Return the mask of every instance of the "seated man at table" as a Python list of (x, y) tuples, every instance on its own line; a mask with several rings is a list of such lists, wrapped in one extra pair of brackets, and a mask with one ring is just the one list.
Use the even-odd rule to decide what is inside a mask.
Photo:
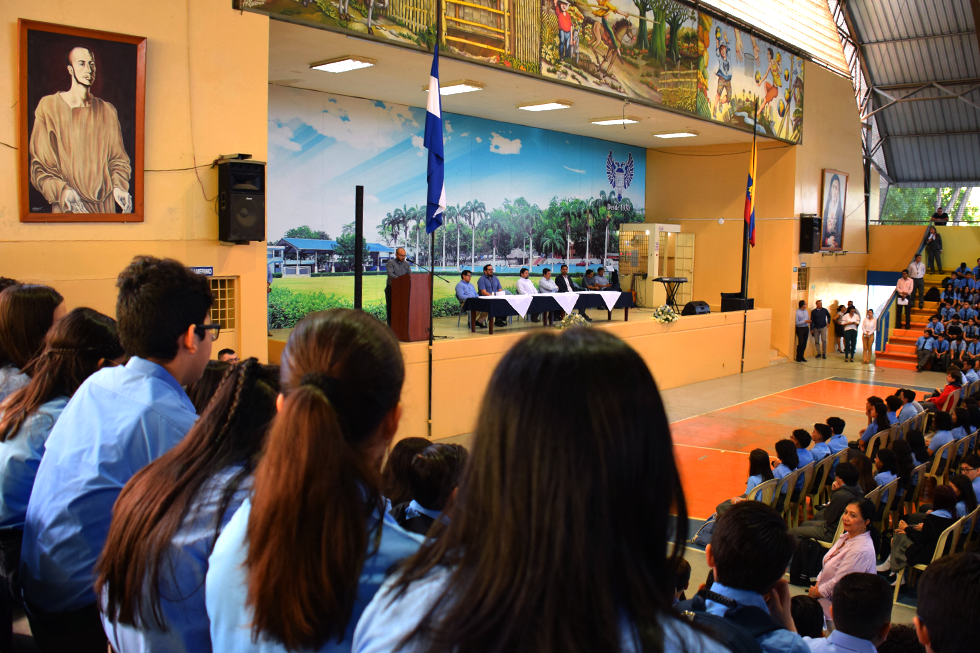
[[(483, 269), (483, 274), (478, 282), (478, 290), (480, 296), (492, 296), (502, 291), (502, 286), (500, 280), (494, 276), (494, 267), (490, 264), (486, 264)], [(506, 318), (498, 317), (495, 320), (494, 325), (500, 327), (506, 326), (507, 322)], [(477, 326), (485, 326), (485, 321), (483, 325), (477, 324)]]
[[(517, 292), (520, 295), (533, 295), (538, 293), (537, 289), (534, 284), (534, 283), (529, 280), (530, 272), (528, 268), (524, 267), (520, 270), (516, 286)], [(531, 322), (540, 322), (540, 313), (536, 314), (531, 314)]]
[(583, 289), (591, 291), (598, 291), (603, 289), (596, 281), (595, 272), (588, 268), (583, 276), (583, 281), (582, 283)]
[(596, 276), (591, 279), (599, 289), (603, 291), (612, 290), (612, 285), (609, 279), (605, 275), (605, 267), (598, 267)]
[[(558, 292), (558, 286), (552, 278), (552, 273), (550, 268), (544, 268), (538, 284), (538, 290), (539, 294), (545, 293), (549, 294)], [(553, 312), (554, 311), (545, 312), (545, 316), (550, 318)], [(532, 321), (538, 321), (535, 319), (539, 315), (532, 315)]]
[[(461, 281), (456, 284), (455, 292), (458, 300), (463, 307), (467, 299), (479, 297), (471, 282), (472, 273), (468, 269), (461, 272)], [(475, 325), (481, 328), (486, 327), (486, 323), (487, 313), (482, 312), (477, 315)]]
[[(577, 284), (574, 283), (569, 275), (568, 266), (563, 264), (560, 269), (560, 276), (556, 278), (557, 292), (561, 293), (579, 291), (584, 289)], [(587, 321), (591, 321), (587, 314), (582, 310), (578, 311)]]

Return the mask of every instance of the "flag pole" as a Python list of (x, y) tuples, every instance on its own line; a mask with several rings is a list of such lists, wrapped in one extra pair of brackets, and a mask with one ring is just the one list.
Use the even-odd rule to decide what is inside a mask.
[[(744, 373), (747, 330), (747, 305), (750, 235), (750, 223), (743, 219), (743, 240), (742, 263), (741, 295), (743, 302), (743, 329), (742, 348), (740, 366), (740, 373)], [(753, 196), (752, 209), (754, 213), (754, 198), (758, 174), (757, 163), (757, 152), (756, 148), (757, 138), (758, 108), (758, 98), (755, 99), (754, 110), (753, 139), (750, 157), (750, 169), (753, 175), (752, 182), (753, 186), (752, 191)]]
[[(435, 228), (429, 234), (430, 241), (428, 266), (429, 270), (429, 292), (430, 296), (429, 307), (428, 348), (428, 378), (427, 437), (431, 440), (433, 433), (432, 409), (433, 393), (433, 361), (434, 327), (433, 305), (434, 297), (434, 266)], [(434, 55), (438, 57), (438, 51), (442, 38), (442, 24), (443, 0), (437, 0), (436, 5), (437, 14), (436, 19), (436, 40), (434, 46)], [(439, 133), (438, 137), (441, 143), (442, 138), (441, 115), (441, 99), (440, 101), (440, 114)], [(441, 96), (441, 92), (437, 92), (437, 96)], [(427, 214), (429, 209), (427, 203)]]

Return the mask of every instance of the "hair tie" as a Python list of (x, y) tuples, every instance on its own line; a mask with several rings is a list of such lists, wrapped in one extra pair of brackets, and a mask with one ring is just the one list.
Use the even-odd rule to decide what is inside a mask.
[(341, 391), (341, 381), (335, 377), (320, 373), (315, 372), (306, 374), (301, 378), (300, 385), (305, 386), (313, 387), (319, 390), (333, 403), (337, 403), (338, 396)]

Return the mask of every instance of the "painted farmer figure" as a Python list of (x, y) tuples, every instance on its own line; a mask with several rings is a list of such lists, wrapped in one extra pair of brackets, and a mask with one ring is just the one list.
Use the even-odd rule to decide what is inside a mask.
[(564, 60), (571, 56), (571, 38), (572, 22), (571, 17), (568, 11), (570, 3), (569, 0), (555, 0), (555, 10), (559, 31), (559, 59)]
[[(715, 110), (726, 104), (730, 103), (732, 95), (731, 81), (732, 77), (731, 64), (729, 59), (730, 45), (726, 34), (723, 31), (717, 39), (716, 51), (718, 56), (718, 69), (716, 73), (718, 80), (715, 102)], [(722, 101), (722, 92), (726, 93), (724, 101)]]
[(35, 111), (35, 120), (29, 143), (29, 175), (31, 183), (51, 205), (53, 213), (115, 213), (117, 204), (123, 213), (131, 213), (134, 205), (130, 194), (131, 162), (125, 149), (118, 114), (113, 105), (90, 94), (96, 78), (96, 63), (93, 51), (79, 45), (67, 53), (66, 69), (71, 79), (71, 89), (41, 98)]

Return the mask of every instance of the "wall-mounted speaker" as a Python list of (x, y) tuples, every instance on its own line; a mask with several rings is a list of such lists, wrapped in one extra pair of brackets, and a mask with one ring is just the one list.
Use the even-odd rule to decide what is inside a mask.
[(801, 214), (800, 221), (800, 253), (813, 253), (820, 252), (821, 220), (817, 215)]
[(219, 187), (218, 205), (219, 227), (219, 240), (232, 243), (264, 242), (266, 238), (265, 181), (265, 163), (247, 160), (231, 160), (218, 163)]

